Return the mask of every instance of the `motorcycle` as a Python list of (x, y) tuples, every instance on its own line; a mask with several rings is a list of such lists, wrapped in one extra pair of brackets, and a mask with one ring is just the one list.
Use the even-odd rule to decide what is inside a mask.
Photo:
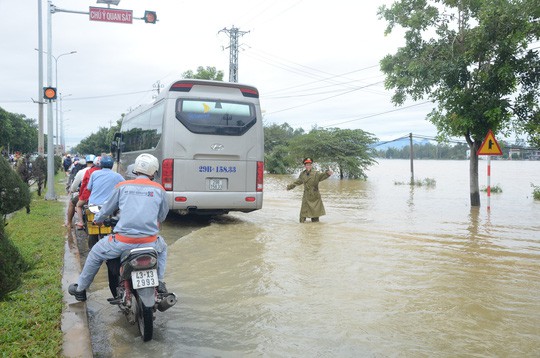
[(88, 236), (88, 246), (90, 250), (99, 240), (108, 235), (112, 232), (112, 227), (100, 226), (93, 224), (95, 214), (99, 212), (101, 206), (95, 205), (84, 205), (83, 210), (83, 217), (84, 229)]
[[(94, 224), (94, 217), (99, 211), (101, 207), (97, 205), (84, 205), (83, 210), (83, 217), (84, 229), (88, 237), (88, 245), (89, 251), (99, 240), (112, 233), (115, 224), (118, 220), (117, 216), (106, 219), (107, 225), (103, 226)], [(116, 289), (118, 285), (118, 275), (114, 273), (117, 272), (119, 268), (119, 260), (107, 260), (106, 264), (108, 268), (109, 288), (114, 297), (116, 294)]]
[[(151, 340), (153, 336), (153, 323), (156, 311), (163, 312), (172, 307), (177, 303), (177, 296), (173, 293), (168, 293), (158, 292), (159, 283), (157, 274), (158, 260), (158, 255), (156, 250), (151, 247), (142, 247), (127, 250), (122, 253), (121, 257), (111, 261), (108, 265), (109, 270), (117, 270), (111, 274), (117, 276), (117, 285), (115, 298), (108, 299), (109, 303), (114, 305), (118, 305), (120, 309), (125, 315), (129, 323), (133, 324), (137, 323), (142, 338), (145, 342)], [(106, 219), (104, 225), (114, 225), (114, 219)]]

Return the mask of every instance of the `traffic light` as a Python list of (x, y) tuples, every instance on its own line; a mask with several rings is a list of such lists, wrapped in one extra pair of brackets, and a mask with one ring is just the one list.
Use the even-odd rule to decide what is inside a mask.
[(55, 100), (57, 97), (57, 91), (56, 87), (44, 87), (43, 90), (44, 90), (43, 95), (45, 99), (50, 100)]
[(155, 11), (145, 11), (144, 15), (144, 19), (145, 23), (150, 23), (155, 24), (157, 20), (157, 15)]

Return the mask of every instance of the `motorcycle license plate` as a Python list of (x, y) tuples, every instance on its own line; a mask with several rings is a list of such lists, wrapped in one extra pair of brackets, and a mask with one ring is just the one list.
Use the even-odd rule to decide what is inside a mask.
[(152, 269), (150, 270), (146, 270), (134, 271), (131, 273), (133, 289), (137, 289), (149, 287), (154, 287), (159, 285), (159, 283), (156, 269)]

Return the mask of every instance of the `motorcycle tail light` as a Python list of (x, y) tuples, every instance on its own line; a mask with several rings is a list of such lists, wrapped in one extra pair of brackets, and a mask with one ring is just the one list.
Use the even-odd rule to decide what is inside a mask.
[(157, 258), (149, 255), (143, 255), (138, 257), (131, 260), (130, 264), (133, 268), (134, 269), (144, 269), (153, 268), (157, 263)]

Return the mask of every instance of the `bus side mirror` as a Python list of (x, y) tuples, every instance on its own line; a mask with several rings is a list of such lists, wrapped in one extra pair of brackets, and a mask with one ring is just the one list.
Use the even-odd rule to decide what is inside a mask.
[(110, 147), (110, 151), (115, 159), (119, 161), (120, 154), (122, 150), (123, 152), (124, 146), (124, 142), (122, 141), (123, 137), (123, 134), (119, 132), (114, 133), (113, 141)]
[(116, 155), (115, 156), (118, 146), (117, 142), (113, 141), (112, 143), (111, 141), (110, 150), (110, 154), (111, 152), (114, 158)]

